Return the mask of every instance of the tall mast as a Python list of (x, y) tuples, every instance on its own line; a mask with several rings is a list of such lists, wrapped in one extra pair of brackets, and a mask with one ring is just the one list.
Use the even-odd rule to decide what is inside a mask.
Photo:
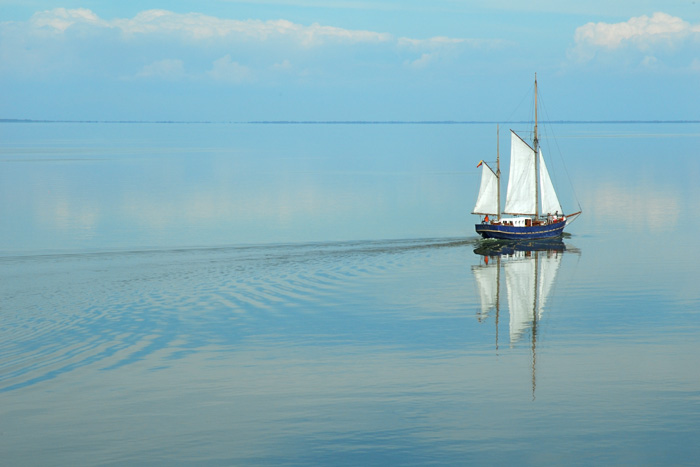
[(534, 166), (535, 172), (535, 188), (536, 186), (535, 195), (535, 219), (539, 218), (539, 174), (538, 163), (539, 159), (538, 154), (538, 122), (537, 103), (538, 99), (537, 92), (537, 76), (535, 72), (535, 79), (534, 90), (535, 102), (534, 106), (535, 114), (534, 137), (533, 141), (535, 162)]
[(499, 145), (500, 141), (499, 134), (499, 126), (497, 123), (497, 173), (496, 171), (498, 189), (497, 192), (497, 201), (498, 205), (497, 210), (497, 220), (500, 221), (501, 219), (501, 212), (500, 203), (501, 199), (500, 176), (501, 175), (500, 168), (500, 152)]

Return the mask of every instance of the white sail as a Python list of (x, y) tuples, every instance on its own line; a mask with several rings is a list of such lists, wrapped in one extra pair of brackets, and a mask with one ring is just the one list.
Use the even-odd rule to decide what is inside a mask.
[(539, 152), (540, 189), (541, 199), (541, 215), (553, 215), (557, 213), (561, 215), (563, 212), (553, 185), (544, 161), (541, 150)]
[(481, 317), (486, 317), (490, 311), (497, 306), (498, 284), (498, 264), (495, 264), (487, 266), (478, 266), (472, 267), (472, 271), (476, 280), (481, 300)]
[(479, 193), (476, 203), (472, 213), (486, 215), (484, 214), (498, 215), (498, 179), (496, 175), (487, 164), (482, 162), (482, 175)]
[(539, 257), (540, 269), (538, 278), (539, 282), (538, 299), (538, 318), (541, 318), (546, 304), (546, 301), (550, 293), (555, 280), (562, 257), (557, 251), (546, 252), (548, 255), (541, 254)]
[(506, 282), (508, 293), (508, 299), (510, 319), (510, 338), (511, 344), (515, 343), (526, 330), (532, 326), (534, 320), (535, 304), (535, 272), (536, 262), (530, 258), (525, 260), (510, 262), (505, 264)]
[(536, 190), (535, 163), (534, 150), (511, 130), (511, 157), (509, 177), (505, 207), (504, 212), (508, 214), (523, 215), (534, 215), (536, 212)]

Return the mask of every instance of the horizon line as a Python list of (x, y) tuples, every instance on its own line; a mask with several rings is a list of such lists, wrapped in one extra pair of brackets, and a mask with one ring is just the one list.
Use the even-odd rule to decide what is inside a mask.
[[(107, 120), (85, 119), (76, 120), (0, 118), (0, 123), (65, 123), (118, 124), (269, 124), (280, 125), (337, 124), (341, 125), (384, 124), (390, 125), (409, 124), (419, 124), (423, 125), (438, 124), (493, 124), (508, 123), (512, 124), (531, 123), (533, 120), (252, 120), (248, 121), (220, 120)], [(673, 120), (653, 119), (644, 120), (634, 119), (602, 120), (572, 120), (562, 119), (560, 120), (543, 120), (539, 123), (554, 124), (609, 124), (632, 123), (638, 124), (659, 123), (700, 123), (700, 120), (686, 119)]]

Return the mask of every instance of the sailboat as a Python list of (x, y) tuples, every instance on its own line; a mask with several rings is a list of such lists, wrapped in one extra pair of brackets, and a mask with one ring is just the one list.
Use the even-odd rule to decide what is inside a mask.
[[(500, 194), (500, 156), (497, 148), (497, 167), (496, 172), (482, 160), (476, 167), (483, 167), (480, 188), (473, 214), (484, 216), (483, 221), (475, 226), (476, 232), (484, 238), (512, 240), (555, 238), (561, 236), (568, 221), (579, 215), (581, 211), (565, 215), (560, 204), (543, 158), (538, 139), (537, 104), (537, 77), (535, 74), (535, 112), (534, 135), (532, 146), (511, 129), (511, 157), (509, 179), (505, 205), (503, 213), (515, 216), (510, 218), (502, 218)], [(488, 218), (496, 215), (495, 219)]]

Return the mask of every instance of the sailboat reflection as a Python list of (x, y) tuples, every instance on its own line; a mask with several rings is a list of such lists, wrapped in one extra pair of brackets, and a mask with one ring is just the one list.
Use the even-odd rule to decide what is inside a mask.
[(561, 238), (542, 241), (508, 242), (490, 241), (481, 242), (474, 252), (482, 256), (480, 264), (471, 267), (476, 281), (481, 300), (481, 309), (477, 316), (479, 321), (483, 321), (495, 310), (496, 338), (496, 349), (498, 349), (498, 327), (502, 302), (501, 295), (501, 276), (505, 276), (509, 317), (509, 333), (511, 348), (526, 332), (531, 331), (532, 347), (532, 376), (533, 398), (535, 394), (535, 375), (537, 332), (538, 324), (542, 317), (562, 260), (562, 256), (567, 249)]

